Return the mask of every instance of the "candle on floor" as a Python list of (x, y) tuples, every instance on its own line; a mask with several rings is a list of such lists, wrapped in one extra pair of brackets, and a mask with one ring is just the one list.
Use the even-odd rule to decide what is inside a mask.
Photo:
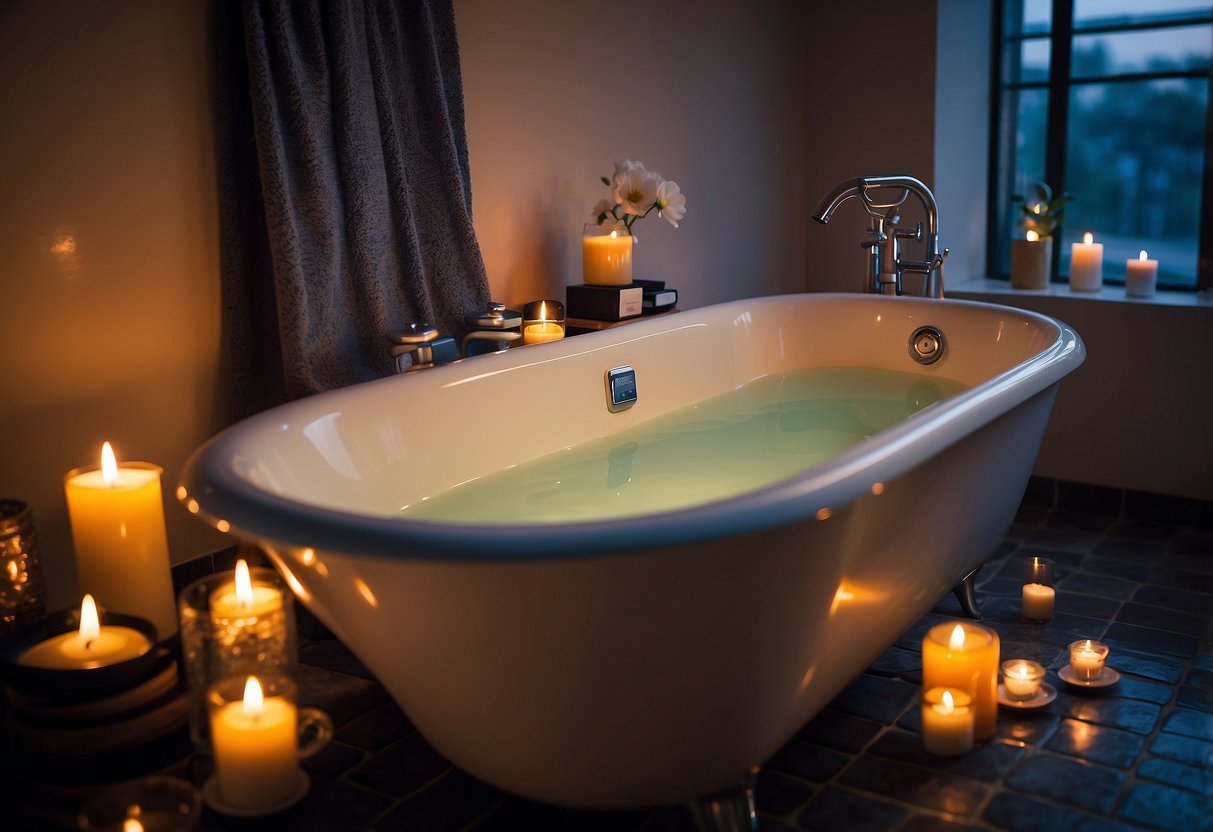
[(1039, 693), (1045, 674), (1043, 666), (1034, 661), (1022, 659), (1013, 659), (1002, 663), (1003, 675), (1003, 685), (1008, 698), (1014, 701), (1027, 701), (1032, 699)]
[(266, 580), (253, 580), (246, 560), (238, 559), (232, 581), (222, 584), (212, 593), (209, 603), (214, 643), (220, 652), (220, 665), (232, 668), (246, 666), (246, 661), (262, 664), (273, 656), (275, 663), (283, 661), (280, 655), (288, 643), (288, 617), (285, 613), (284, 593), (280, 587)]
[(210, 722), (218, 791), (226, 803), (235, 808), (252, 811), (282, 804), (290, 799), (299, 787), (296, 705), (284, 696), (265, 696), (257, 676), (248, 676), (245, 682), (242, 699), (226, 702), (218, 684), (212, 691)]
[(119, 465), (108, 441), (102, 447), (100, 469), (75, 469), (65, 476), (65, 491), (81, 589), (94, 595), (107, 609), (151, 620), (161, 640), (175, 634), (178, 628), (160, 483), (162, 468), (148, 463), (128, 462)]
[(1053, 587), (1054, 579), (1054, 562), (1049, 558), (1033, 557), (1024, 561), (1024, 575), (1025, 583), (1022, 589), (1022, 615), (1030, 621), (1043, 622), (1052, 620), (1054, 612), (1055, 592)]
[(591, 223), (586, 225), (583, 235), (583, 282), (592, 285), (628, 285), (632, 283), (632, 254), (634, 239), (623, 225), (609, 223), (599, 226)]
[(999, 637), (993, 630), (971, 622), (943, 622), (932, 627), (924, 638), (922, 649), (924, 690), (939, 687), (958, 689), (967, 693), (972, 697), (975, 714), (975, 738), (982, 739), (993, 737), (996, 729), (999, 656)]
[(144, 634), (130, 627), (115, 625), (101, 625), (94, 598), (87, 593), (82, 600), (79, 630), (59, 634), (34, 645), (19, 656), (18, 663), (30, 667), (63, 670), (88, 669), (112, 665), (143, 656), (152, 648), (152, 643)]
[(927, 690), (924, 695), (921, 710), (924, 747), (930, 752), (940, 756), (955, 756), (966, 753), (972, 749), (974, 742), (975, 715), (970, 695), (958, 689), (937, 687)]
[(1070, 667), (1075, 677), (1084, 681), (1091, 681), (1098, 680), (1102, 675), (1106, 660), (1110, 651), (1107, 645), (1090, 639), (1073, 642), (1069, 645), (1070, 661)]
[(1072, 244), (1069, 282), (1072, 291), (1092, 292), (1101, 290), (1102, 283), (1103, 243), (1093, 243), (1093, 233), (1085, 232), (1082, 243), (1076, 242)]
[(1155, 295), (1158, 267), (1158, 261), (1150, 259), (1146, 250), (1141, 250), (1137, 259), (1130, 259), (1126, 261), (1126, 295), (1137, 297), (1149, 297)]

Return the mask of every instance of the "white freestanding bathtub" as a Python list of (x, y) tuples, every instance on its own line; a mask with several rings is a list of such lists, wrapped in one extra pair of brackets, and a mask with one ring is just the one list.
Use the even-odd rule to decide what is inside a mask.
[[(1060, 380), (1083, 362), (1083, 344), (1070, 328), (1037, 314), (980, 303), (857, 295), (805, 294), (726, 303), (367, 383), (294, 402), (237, 424), (198, 449), (187, 465), (177, 497), (216, 526), (263, 545), (303, 600), (373, 671), (431, 744), (461, 768), (497, 786), (541, 801), (586, 808), (633, 808), (672, 803), (735, 787), (962, 578), (979, 567), (1003, 538), (1022, 496)], [(918, 372), (971, 385), (813, 468), (727, 500), (640, 516), (552, 525), (421, 522), (399, 517), (400, 508), (474, 478), (622, 429), (761, 377), (809, 367), (867, 367)], [(638, 398), (633, 407), (614, 413), (607, 407), (604, 372), (625, 364), (635, 369)], [(919, 366), (907, 342), (925, 324), (942, 331), (946, 349), (934, 364)]]

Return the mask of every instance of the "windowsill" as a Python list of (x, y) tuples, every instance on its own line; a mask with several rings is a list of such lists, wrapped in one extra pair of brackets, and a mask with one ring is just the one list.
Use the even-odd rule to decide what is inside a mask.
[(996, 301), (1009, 296), (1029, 298), (1060, 298), (1082, 301), (1103, 301), (1123, 304), (1199, 308), (1213, 308), (1213, 296), (1206, 292), (1192, 292), (1168, 290), (1160, 290), (1152, 297), (1127, 297), (1123, 286), (1105, 286), (1098, 292), (1074, 292), (1064, 283), (1055, 283), (1042, 290), (1024, 290), (1012, 288), (1009, 281), (993, 279), (974, 279), (962, 283), (949, 286), (946, 292), (948, 297)]

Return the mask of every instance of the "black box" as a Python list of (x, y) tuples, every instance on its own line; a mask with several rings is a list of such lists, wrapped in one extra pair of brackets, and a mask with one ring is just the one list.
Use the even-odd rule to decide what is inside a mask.
[(566, 314), (568, 318), (579, 318), (604, 321), (615, 321), (640, 316), (643, 310), (643, 296), (644, 290), (640, 285), (632, 284), (621, 286), (604, 286), (582, 284), (566, 286)]

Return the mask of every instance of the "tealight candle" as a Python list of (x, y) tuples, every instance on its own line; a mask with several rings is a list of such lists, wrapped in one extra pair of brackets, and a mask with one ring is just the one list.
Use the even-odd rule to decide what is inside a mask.
[(923, 688), (947, 687), (967, 692), (973, 700), (975, 738), (980, 739), (992, 738), (996, 732), (999, 656), (999, 637), (993, 630), (971, 622), (944, 622), (931, 628), (923, 640)]
[(1102, 674), (1109, 651), (1108, 645), (1089, 639), (1074, 642), (1069, 645), (1070, 661), (1070, 667), (1075, 677), (1084, 681), (1091, 681), (1099, 679)]
[(971, 705), (972, 699), (966, 692), (956, 689), (937, 686), (925, 692), (921, 707), (923, 742), (927, 751), (940, 756), (956, 756), (970, 751), (974, 743), (974, 711)]
[(1092, 232), (1085, 232), (1082, 243), (1072, 243), (1069, 280), (1071, 291), (1094, 292), (1102, 288), (1103, 243), (1093, 243), (1094, 238)]
[(1003, 685), (1008, 698), (1014, 701), (1027, 701), (1032, 699), (1039, 693), (1045, 673), (1043, 666), (1034, 661), (1022, 659), (1013, 659), (1002, 663), (1003, 677)]
[(1137, 260), (1130, 259), (1126, 261), (1126, 296), (1149, 297), (1155, 293), (1157, 279), (1158, 261), (1149, 259), (1146, 250), (1141, 250)]
[(248, 676), (245, 682), (242, 700), (224, 702), (221, 693), (213, 691), (210, 723), (217, 790), (227, 804), (238, 809), (254, 811), (286, 802), (296, 793), (299, 783), (296, 705), (285, 696), (265, 696), (257, 676)]
[(151, 620), (162, 640), (176, 633), (178, 626), (160, 484), (161, 467), (147, 463), (129, 462), (119, 466), (109, 442), (103, 444), (99, 469), (74, 469), (65, 476), (65, 492), (81, 590), (96, 596), (107, 609)]
[(586, 224), (582, 239), (583, 251), (583, 279), (586, 284), (599, 285), (625, 286), (632, 283), (632, 252), (634, 240), (624, 225), (607, 223), (601, 226)]
[(249, 661), (258, 663), (266, 660), (272, 652), (276, 656), (289, 644), (287, 630), (288, 622), (284, 607), (284, 593), (278, 586), (264, 580), (253, 581), (246, 560), (239, 559), (235, 567), (233, 580), (221, 585), (212, 594), (209, 602), (214, 644), (220, 652), (219, 662), (221, 666), (242, 667)]
[(79, 629), (54, 636), (31, 647), (18, 657), (18, 664), (30, 667), (59, 670), (88, 669), (116, 664), (143, 656), (152, 648), (151, 641), (142, 633), (130, 627), (115, 625), (101, 626), (95, 600), (87, 593), (82, 600)]
[(526, 303), (523, 314), (523, 343), (527, 345), (559, 340), (565, 337), (565, 321), (564, 305), (558, 301), (544, 301)]

